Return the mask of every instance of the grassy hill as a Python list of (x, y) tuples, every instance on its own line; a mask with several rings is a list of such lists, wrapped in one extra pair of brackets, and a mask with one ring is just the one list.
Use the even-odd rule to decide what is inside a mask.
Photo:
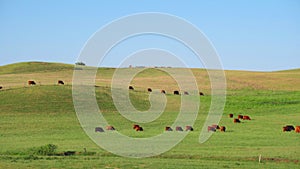
[[(205, 70), (199, 69), (192, 70), (199, 84), (199, 89), (209, 94), (201, 98), (201, 105), (195, 125), (195, 131), (188, 134), (186, 138), (170, 151), (151, 158), (135, 159), (120, 157), (105, 151), (97, 146), (84, 132), (79, 123), (74, 110), (72, 96), (72, 80), (73, 66), (53, 63), (22, 63), (0, 67), (0, 86), (4, 87), (0, 92), (0, 168), (297, 168), (300, 163), (300, 134), (293, 132), (286, 133), (282, 132), (282, 126), (287, 124), (300, 125), (300, 70), (273, 72), (226, 71), (228, 87), (225, 110), (219, 125), (226, 125), (227, 133), (216, 132), (204, 145), (198, 142), (200, 132), (210, 106), (210, 84)], [(96, 98), (99, 106), (105, 118), (122, 134), (137, 138), (154, 136), (163, 132), (165, 126), (171, 124), (177, 116), (180, 106), (180, 97), (169, 93), (177, 87), (176, 82), (164, 72), (156, 69), (147, 69), (136, 76), (131, 83), (136, 87), (136, 91), (130, 91), (130, 98), (133, 105), (140, 110), (147, 110), (150, 106), (148, 100), (149, 94), (145, 91), (149, 87), (167, 90), (167, 98), (168, 102), (165, 111), (157, 120), (142, 125), (146, 131), (138, 132), (132, 130), (132, 122), (127, 120), (118, 113), (113, 103), (110, 88), (111, 78), (115, 70), (111, 68), (100, 68), (97, 73), (96, 84), (100, 87), (96, 87)], [(57, 154), (67, 151), (82, 152), (74, 156), (50, 156), (37, 154), (35, 149), (48, 144), (58, 145)], [(245, 114), (251, 117), (252, 121), (243, 121), (239, 124), (234, 124), (228, 116), (229, 113), (233, 113), (235, 117), (239, 114)], [(27, 86), (27, 80), (34, 80), (38, 81), (38, 86)], [(64, 80), (67, 84), (63, 86), (56, 85), (58, 79)], [(258, 156), (262, 155), (262, 162), (258, 163)], [(83, 153), (85, 147), (88, 153)]]

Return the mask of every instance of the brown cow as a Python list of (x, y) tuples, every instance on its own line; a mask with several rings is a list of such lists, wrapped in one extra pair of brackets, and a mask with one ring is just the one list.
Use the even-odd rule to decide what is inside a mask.
[(140, 126), (139, 126), (134, 129), (137, 131), (143, 131), (143, 128)]
[(174, 95), (179, 95), (179, 91), (174, 91), (174, 93), (173, 91)]
[(215, 132), (216, 130), (216, 128), (212, 126), (208, 126), (208, 130), (207, 128), (208, 132), (211, 131)]
[(28, 85), (36, 85), (35, 81), (29, 80), (28, 83)]
[(108, 126), (107, 125), (106, 130), (114, 130), (116, 129), (112, 126)]
[(161, 90), (161, 93), (166, 94), (166, 91), (165, 90)]
[(204, 93), (203, 92), (199, 92), (200, 97), (201, 96), (204, 96)]
[(135, 129), (141, 126), (138, 126), (140, 125), (135, 124), (133, 125), (133, 129)]
[(133, 86), (129, 86), (129, 90), (134, 90), (134, 87)]
[(233, 114), (229, 114), (229, 116), (228, 114), (229, 118), (233, 118)]
[(147, 89), (148, 92), (152, 92), (152, 89), (150, 88)]
[(214, 124), (210, 126), (213, 127), (216, 129), (220, 129), (220, 128), (217, 124)]
[(248, 116), (243, 116), (243, 120), (250, 120), (252, 119)]
[(104, 132), (103, 128), (101, 127), (96, 127), (95, 130), (95, 132)]
[(183, 131), (182, 127), (178, 126), (176, 127), (176, 131)]
[(171, 127), (167, 126), (165, 127), (165, 131), (173, 131), (173, 129)]
[(238, 115), (238, 119), (243, 119), (243, 115)]
[(188, 95), (190, 94), (186, 91), (184, 91), (184, 95)]
[(221, 126), (220, 129), (221, 132), (225, 132), (226, 131), (226, 127), (225, 126)]
[(62, 80), (58, 80), (58, 85), (64, 85), (64, 82)]
[(185, 129), (185, 131), (193, 131), (194, 130), (192, 126), (186, 126)]
[(285, 131), (289, 132), (293, 130), (295, 130), (294, 126), (290, 125), (287, 125), (283, 127), (283, 132), (287, 132)]
[(298, 133), (300, 133), (300, 126), (296, 126), (295, 128), (295, 132)]
[(234, 119), (234, 123), (240, 123), (240, 120), (235, 118)]

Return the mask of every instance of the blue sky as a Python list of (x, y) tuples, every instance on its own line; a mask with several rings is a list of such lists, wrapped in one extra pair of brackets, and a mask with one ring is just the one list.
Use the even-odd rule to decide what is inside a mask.
[[(224, 69), (267, 71), (300, 68), (300, 1), (296, 0), (269, 0), (261, 1), (257, 0), (247, 1), (230, 0), (226, 1), (215, 0), (209, 1), (182, 1), (170, 0), (158, 1), (154, 0), (148, 1), (134, 0), (114, 1), (83, 1), (79, 2), (73, 1), (49, 1), (27, 0), (23, 1), (7, 0), (0, 0), (0, 65), (26, 61), (44, 61), (70, 63), (75, 63), (80, 52), (87, 40), (99, 29), (112, 21), (124, 16), (144, 12), (162, 12), (181, 17), (198, 27), (208, 38), (212, 43), (218, 52)], [(116, 66), (120, 64), (116, 61), (110, 60), (102, 64), (105, 66)], [(189, 67), (197, 67), (200, 65), (191, 63)]]

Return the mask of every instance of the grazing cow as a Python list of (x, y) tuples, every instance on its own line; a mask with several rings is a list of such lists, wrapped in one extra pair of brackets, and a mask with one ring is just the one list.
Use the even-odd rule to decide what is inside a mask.
[(133, 86), (129, 86), (129, 90), (134, 90), (134, 87)]
[(212, 126), (208, 126), (208, 132), (212, 131), (215, 132), (216, 130), (216, 128)]
[(174, 95), (179, 95), (179, 91), (174, 91), (174, 93), (173, 91)]
[(187, 131), (193, 131), (194, 130), (192, 126), (186, 126), (185, 129)]
[(62, 80), (58, 80), (58, 85), (64, 85), (64, 82)]
[(134, 124), (133, 127), (133, 129), (139, 128), (140, 126), (136, 124)]
[(173, 129), (171, 127), (167, 126), (166, 128), (165, 126), (165, 131), (173, 131)]
[(1, 89), (4, 87), (0, 86), (0, 90)]
[(225, 132), (226, 131), (226, 127), (225, 126), (221, 126), (220, 129), (221, 132)]
[(300, 126), (296, 126), (295, 128), (295, 132), (298, 133), (300, 133)]
[(233, 114), (229, 114), (229, 118), (233, 118)]
[(146, 89), (149, 91), (147, 92), (152, 92), (152, 89), (150, 88)]
[(238, 115), (238, 119), (243, 119), (243, 115)]
[(240, 120), (235, 118), (234, 119), (234, 123), (240, 123)]
[(143, 131), (143, 128), (140, 126), (136, 124), (134, 124), (133, 127), (134, 130), (139, 131)]
[(220, 127), (218, 125), (214, 124), (210, 126), (213, 127), (216, 129), (220, 129)]
[(166, 91), (165, 90), (161, 90), (161, 93), (166, 94)]
[(143, 131), (143, 128), (140, 126), (139, 126), (134, 129), (137, 131)]
[(243, 120), (250, 120), (252, 119), (248, 116), (243, 116)]
[(95, 130), (95, 132), (104, 132), (103, 128), (101, 127), (96, 127)]
[(204, 96), (204, 93), (203, 92), (199, 92), (200, 97), (201, 96)]
[(35, 81), (29, 80), (28, 83), (28, 85), (36, 85)]
[(290, 125), (287, 125), (283, 127), (283, 132), (287, 132), (286, 131), (288, 132), (294, 130), (295, 130), (294, 126)]
[(176, 131), (183, 131), (182, 127), (178, 126), (176, 127)]
[(108, 126), (107, 125), (106, 130), (114, 130), (116, 129), (112, 126)]
[(186, 91), (184, 91), (184, 95), (188, 95), (190, 94)]

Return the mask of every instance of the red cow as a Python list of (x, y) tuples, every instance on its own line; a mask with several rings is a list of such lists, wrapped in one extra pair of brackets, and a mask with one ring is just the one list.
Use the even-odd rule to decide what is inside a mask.
[(214, 127), (216, 129), (220, 129), (220, 127), (218, 125), (214, 124), (210, 126)]
[(248, 116), (243, 116), (243, 120), (250, 120), (252, 119)]
[(173, 129), (171, 127), (167, 126), (165, 127), (165, 131), (173, 131)]
[(212, 126), (208, 126), (208, 132), (211, 131), (215, 132), (216, 130), (216, 128)]
[(221, 126), (220, 129), (221, 132), (225, 132), (226, 131), (226, 127), (225, 126)]
[(296, 126), (295, 128), (295, 132), (298, 133), (300, 133), (300, 126)]
[(234, 119), (234, 123), (240, 123), (240, 120), (235, 118)]
[(136, 131), (143, 131), (143, 129), (140, 125), (139, 127), (135, 128)]
[(243, 119), (243, 115), (238, 115), (238, 119)]
[(106, 130), (114, 130), (116, 129), (112, 126), (108, 126), (107, 125)]
[(229, 118), (233, 118), (233, 114), (229, 114), (229, 116), (228, 114)]
[(36, 85), (35, 81), (29, 80), (28, 83), (28, 85)]
[(187, 131), (193, 131), (194, 130), (192, 126), (186, 126), (185, 129)]
[(165, 90), (161, 90), (161, 93), (166, 94), (166, 91)]

